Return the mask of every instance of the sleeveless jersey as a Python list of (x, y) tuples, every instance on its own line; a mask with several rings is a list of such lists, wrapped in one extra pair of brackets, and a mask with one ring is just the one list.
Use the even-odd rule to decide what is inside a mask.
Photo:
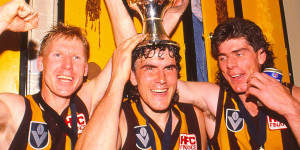
[[(239, 98), (235, 93), (226, 91), (225, 89), (221, 87), (219, 95), (216, 118), (216, 126), (214, 135), (210, 142), (212, 150), (217, 150), (222, 149), (227, 150), (232, 149), (237, 150), (241, 149), (244, 150), (256, 149), (260, 148), (253, 140), (253, 135), (251, 138), (248, 128), (251, 126), (246, 123), (245, 117), (241, 114), (240, 109), (238, 104)], [(263, 134), (266, 138), (265, 137), (264, 150), (299, 150), (297, 142), (293, 134), (289, 128), (286, 120), (282, 116), (267, 109), (263, 109), (266, 114), (264, 119), (263, 125), (266, 124), (265, 134)]]
[[(26, 149), (31, 150), (31, 149), (60, 150), (64, 149), (71, 150), (71, 139), (63, 128), (61, 128), (53, 116), (46, 111), (44, 109), (41, 105), (37, 103), (37, 99), (42, 96), (33, 95), (33, 96), (29, 95), (24, 98), (26, 107), (23, 119), (17, 132), (10, 146), (9, 150), (22, 150)], [(78, 135), (81, 134), (82, 130), (86, 125), (89, 118), (88, 112), (86, 107), (83, 103), (78, 96), (74, 96), (73, 100), (76, 106), (77, 123), (77, 127)], [(71, 111), (69, 105), (62, 113), (59, 117), (62, 117), (68, 127), (71, 128)]]
[[(170, 138), (170, 144), (169, 149), (180, 150), (201, 150), (201, 138), (197, 118), (196, 114), (192, 105), (188, 104), (178, 103), (172, 107), (172, 111), (179, 119), (179, 120)], [(122, 103), (122, 108), (124, 111), (127, 122), (128, 131), (127, 132), (127, 137), (123, 146), (121, 150), (134, 150), (145, 149), (151, 150), (155, 149), (151, 147), (149, 136), (149, 130), (147, 130), (147, 123), (145, 119), (139, 110), (137, 104), (131, 100), (128, 100)], [(152, 131), (151, 131), (155, 138), (155, 144), (156, 150), (161, 150), (162, 145), (162, 141), (164, 134), (158, 125), (149, 117), (149, 123), (151, 127)]]

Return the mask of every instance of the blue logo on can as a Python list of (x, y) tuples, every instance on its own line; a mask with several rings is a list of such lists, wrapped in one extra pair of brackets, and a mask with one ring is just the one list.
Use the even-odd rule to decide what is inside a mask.
[(280, 70), (273, 68), (265, 68), (263, 72), (267, 74), (275, 79), (281, 83), (282, 81), (282, 74)]

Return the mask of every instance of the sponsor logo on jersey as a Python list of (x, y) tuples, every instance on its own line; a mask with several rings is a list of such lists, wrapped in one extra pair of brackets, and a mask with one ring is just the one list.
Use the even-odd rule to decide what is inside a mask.
[(276, 130), (287, 129), (287, 126), (285, 124), (278, 121), (268, 116), (267, 115), (267, 120), (269, 129), (272, 130)]
[(194, 134), (180, 134), (180, 141), (179, 150), (197, 150), (197, 144), (196, 135)]
[(241, 117), (240, 112), (239, 110), (231, 109), (226, 109), (226, 123), (227, 129), (233, 132), (237, 132), (241, 130), (242, 128), (243, 130), (244, 124), (244, 118)]
[(38, 122), (32, 121), (30, 122), (29, 139), (29, 143), (32, 148), (37, 149), (42, 149), (49, 145), (49, 133), (48, 129), (47, 124), (43, 122)]
[[(86, 121), (85, 117), (83, 113), (79, 113), (78, 115), (77, 113), (77, 122), (78, 134), (81, 134), (86, 125)], [(70, 129), (71, 127), (72, 122), (71, 118), (71, 115), (70, 115), (66, 117), (65, 122), (68, 126)]]
[(150, 129), (146, 126), (135, 126), (134, 128), (136, 135), (136, 146), (140, 149), (147, 150), (145, 149), (149, 149), (151, 148), (151, 144), (150, 140), (151, 140), (149, 133), (151, 132), (147, 131)]

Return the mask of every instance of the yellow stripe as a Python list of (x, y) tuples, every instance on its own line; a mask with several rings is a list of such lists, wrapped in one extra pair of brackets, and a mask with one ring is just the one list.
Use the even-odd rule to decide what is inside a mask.
[[(32, 119), (30, 120), (38, 122), (42, 122), (46, 123), (44, 119), (43, 120), (43, 115), (41, 110), (38, 104), (36, 104), (31, 95), (25, 97), (29, 99), (27, 100), (29, 100), (32, 112)], [(51, 135), (49, 131), (48, 133), (48, 139), (49, 141), (47, 147), (46, 147), (42, 150), (47, 150), (51, 149), (52, 142), (51, 137)], [(28, 140), (27, 148), (25, 149), (30, 150), (34, 150), (30, 145)], [(28, 139), (29, 141), (29, 137), (28, 135)], [(30, 132), (29, 133), (30, 135)]]

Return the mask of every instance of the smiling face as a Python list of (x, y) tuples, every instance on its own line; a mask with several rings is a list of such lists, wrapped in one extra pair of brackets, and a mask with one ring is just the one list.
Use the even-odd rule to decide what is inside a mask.
[[(154, 111), (163, 111), (167, 110), (171, 102), (176, 90), (177, 82), (177, 71), (176, 62), (174, 57), (170, 57), (168, 50), (162, 51), (158, 55), (158, 50), (156, 50), (154, 56), (150, 58), (145, 59), (144, 57), (137, 59), (134, 65), (135, 69), (135, 72), (132, 72), (130, 77), (131, 83), (135, 86), (137, 86), (140, 97), (141, 103), (145, 111), (145, 112)], [(152, 54), (155, 51), (151, 51)]]
[(261, 49), (256, 52), (254, 51), (253, 47), (249, 45), (249, 44), (245, 38), (236, 38), (234, 39), (227, 40), (220, 44), (220, 45), (218, 49), (218, 61), (219, 67), (222, 73), (222, 74), (227, 81), (235, 92), (240, 94), (246, 92), (247, 86), (247, 81), (250, 75), (255, 72), (259, 72), (260, 70), (261, 65), (265, 62), (266, 58), (266, 56), (265, 52)]
[(44, 50), (43, 55), (38, 58), (38, 66), (39, 70), (43, 72), (42, 81), (42, 91), (54, 94), (61, 97), (68, 97), (72, 95), (79, 87), (83, 81), (83, 76), (87, 76), (87, 57), (85, 53), (85, 49), (82, 42), (76, 38), (71, 38), (57, 37), (48, 43)]

